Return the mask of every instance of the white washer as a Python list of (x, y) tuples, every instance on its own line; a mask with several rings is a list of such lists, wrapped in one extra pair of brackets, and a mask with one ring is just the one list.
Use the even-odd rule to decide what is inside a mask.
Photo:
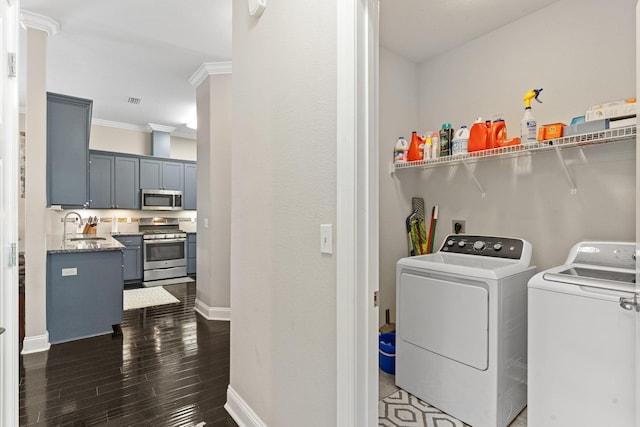
[(535, 267), (530, 267), (531, 244), (521, 239), (486, 236), (450, 235), (445, 240), (440, 250), (433, 254), (404, 258), (397, 262), (396, 385), (437, 408), (475, 427), (506, 427), (526, 405), (526, 360), (527, 282), (535, 273)]
[(541, 272), (530, 280), (528, 293), (529, 315), (528, 426), (533, 427), (574, 427), (633, 426), (635, 422), (634, 398), (635, 394), (635, 319), (637, 315), (635, 251), (635, 243), (593, 242), (580, 242), (572, 248), (564, 265)]

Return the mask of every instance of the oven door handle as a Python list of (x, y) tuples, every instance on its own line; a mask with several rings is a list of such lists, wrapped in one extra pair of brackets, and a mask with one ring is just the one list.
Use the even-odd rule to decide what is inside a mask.
[(184, 238), (178, 238), (176, 239), (150, 239), (144, 240), (145, 245), (146, 244), (155, 243), (181, 243), (186, 241), (186, 239)]

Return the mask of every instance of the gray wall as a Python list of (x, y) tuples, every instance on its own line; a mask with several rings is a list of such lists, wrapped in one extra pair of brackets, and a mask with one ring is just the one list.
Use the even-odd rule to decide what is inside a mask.
[(320, 223), (336, 224), (336, 33), (336, 2), (303, 2), (294, 0), (270, 2), (262, 17), (256, 19), (248, 16), (246, 0), (233, 0), (233, 84), (231, 270), (231, 361), (230, 386), (268, 426), (289, 427), (323, 427), (336, 425), (336, 269), (334, 256), (320, 254)]
[[(635, 96), (635, 0), (594, 1), (562, 0), (538, 12), (419, 65), (419, 81), (416, 90), (419, 94), (419, 132), (436, 129), (444, 122), (451, 122), (456, 129), (462, 124), (470, 125), (475, 117), (491, 118), (499, 112), (506, 120), (510, 136), (518, 136), (523, 107), (521, 97), (531, 88), (543, 87), (542, 104), (533, 103), (534, 113), (539, 123), (570, 122), (572, 117), (583, 114), (590, 105)], [(463, 165), (425, 170), (400, 170), (392, 180), (396, 187), (381, 184), (381, 200), (400, 200), (400, 206), (407, 206), (412, 195), (424, 197), (428, 212), (436, 203), (441, 209), (434, 246), (438, 246), (451, 230), (451, 219), (466, 219), (467, 233), (490, 234), (522, 237), (533, 243), (533, 262), (541, 270), (562, 263), (572, 245), (586, 239), (634, 241), (635, 235), (635, 141), (562, 151), (577, 186), (577, 194), (573, 196), (555, 153), (549, 152), (507, 160), (486, 160), (474, 166), (476, 175), (488, 194), (484, 200)], [(401, 243), (391, 241), (394, 237), (406, 245), (405, 233), (384, 231), (385, 227), (399, 228), (409, 211), (388, 214), (389, 221), (382, 221), (382, 214), (390, 207), (381, 207), (381, 289), (383, 295), (395, 294), (395, 284), (383, 279), (390, 278), (398, 256), (382, 253), (383, 244), (401, 247)], [(381, 71), (394, 72), (396, 82), (405, 79), (406, 70), (381, 65)], [(381, 130), (381, 157), (391, 158), (390, 141), (385, 141)], [(540, 63), (543, 52), (557, 52), (551, 64)], [(525, 46), (534, 53), (529, 61), (523, 59), (521, 46)], [(382, 165), (381, 178), (385, 174), (389, 168)], [(389, 119), (381, 114), (381, 126)], [(381, 61), (390, 59), (389, 55), (381, 55)], [(381, 106), (385, 90), (381, 86)]]

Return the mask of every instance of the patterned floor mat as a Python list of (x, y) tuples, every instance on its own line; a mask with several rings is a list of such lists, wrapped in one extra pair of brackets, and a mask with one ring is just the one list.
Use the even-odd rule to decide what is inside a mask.
[(135, 309), (148, 307), (167, 304), (177, 303), (180, 301), (161, 286), (158, 287), (124, 290), (123, 299), (123, 307), (125, 311)]
[(468, 425), (446, 414), (415, 397), (403, 390), (400, 390), (379, 401), (379, 427), (469, 427)]

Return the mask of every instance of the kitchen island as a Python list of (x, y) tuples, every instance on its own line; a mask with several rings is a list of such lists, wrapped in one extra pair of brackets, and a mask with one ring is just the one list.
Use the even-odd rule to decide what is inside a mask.
[(76, 235), (63, 241), (62, 236), (47, 236), (47, 310), (46, 317), (50, 344), (60, 343), (118, 331), (123, 312), (123, 245), (109, 235)]

